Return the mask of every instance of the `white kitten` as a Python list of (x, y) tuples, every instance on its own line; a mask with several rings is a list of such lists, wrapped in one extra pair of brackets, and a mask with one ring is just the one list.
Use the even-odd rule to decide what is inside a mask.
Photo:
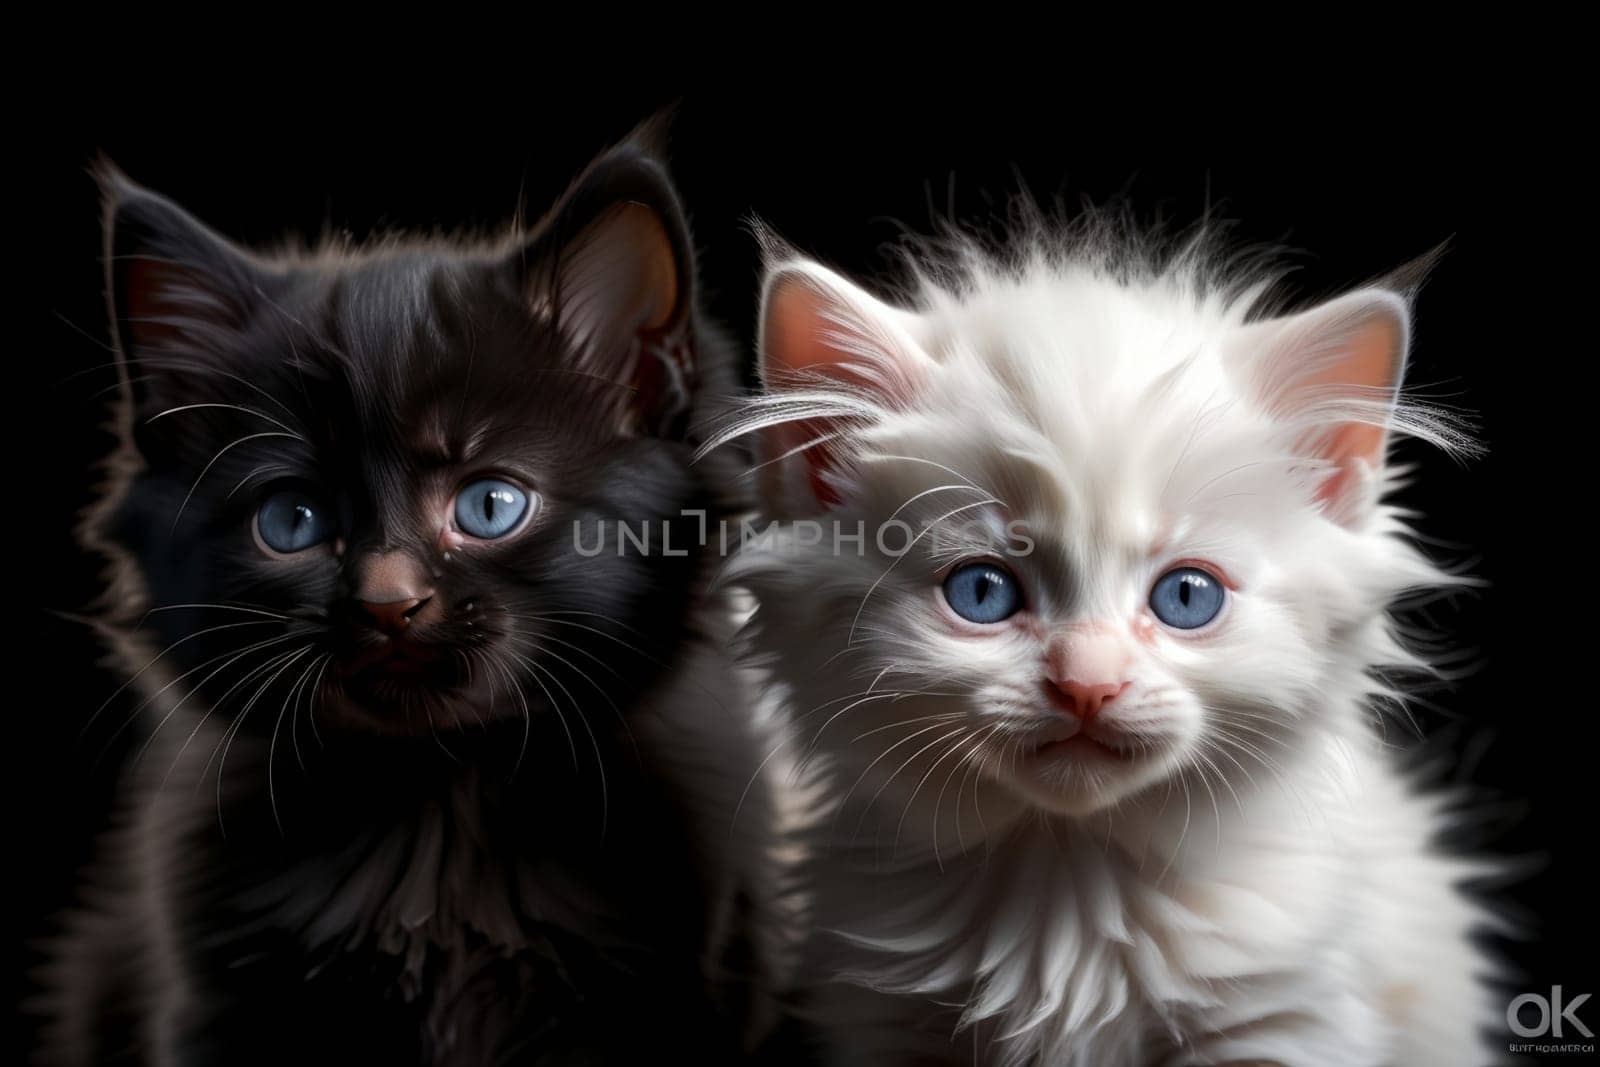
[(1456, 887), (1477, 868), (1434, 849), (1443, 803), (1412, 789), (1388, 752), (1373, 698), (1396, 696), (1379, 671), (1424, 666), (1404, 647), (1386, 610), (1403, 592), (1455, 582), (1412, 547), (1401, 512), (1381, 499), (1396, 475), (1385, 446), (1402, 432), (1450, 449), (1466, 445), (1445, 415), (1399, 398), (1410, 325), (1404, 285), (1366, 287), (1292, 316), (1265, 315), (1266, 274), (1215, 269), (1195, 247), (1161, 262), (1103, 240), (1031, 238), (1003, 257), (964, 248), (916, 258), (917, 289), (892, 307), (823, 267), (778, 249), (771, 259), (760, 323), (766, 388), (723, 437), (761, 433), (769, 527), (732, 567), (761, 604), (746, 636), (775, 681), (806, 789), (825, 799), (808, 832), (811, 921), (797, 986), (827, 1033), (832, 1061), (1106, 1065), (1266, 1062), (1290, 1065), (1468, 1064), (1488, 1059), (1480, 1029), (1494, 1017), (1469, 929), (1483, 918)]

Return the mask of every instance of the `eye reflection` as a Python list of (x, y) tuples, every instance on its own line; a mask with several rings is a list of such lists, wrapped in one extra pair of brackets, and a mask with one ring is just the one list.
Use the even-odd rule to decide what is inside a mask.
[(943, 588), (945, 599), (955, 613), (968, 621), (983, 624), (999, 622), (1015, 614), (1021, 607), (1020, 591), (1014, 577), (997, 564), (986, 562), (976, 562), (957, 567), (946, 579)]
[(256, 528), (261, 541), (274, 551), (285, 554), (293, 554), (330, 540), (335, 532), (331, 510), (302, 489), (284, 489), (273, 493), (264, 500), (256, 513)]
[(485, 478), (470, 483), (458, 493), (455, 508), (455, 520), (458, 527), (471, 536), (484, 540), (491, 540), (503, 537), (518, 526), (530, 507), (529, 494), (509, 481), (497, 478)]

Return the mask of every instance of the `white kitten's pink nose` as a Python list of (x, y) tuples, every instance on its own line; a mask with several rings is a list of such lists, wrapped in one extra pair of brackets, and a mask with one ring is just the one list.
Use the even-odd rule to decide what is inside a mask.
[(1055, 682), (1057, 701), (1080, 719), (1087, 721), (1099, 713), (1101, 709), (1128, 688), (1129, 682), (1092, 684), (1082, 684), (1074, 682)]
[(1082, 720), (1089, 720), (1124, 692), (1131, 684), (1126, 675), (1130, 660), (1126, 643), (1115, 633), (1099, 626), (1066, 630), (1055, 635), (1047, 648), (1046, 658), (1051, 694), (1056, 703)]

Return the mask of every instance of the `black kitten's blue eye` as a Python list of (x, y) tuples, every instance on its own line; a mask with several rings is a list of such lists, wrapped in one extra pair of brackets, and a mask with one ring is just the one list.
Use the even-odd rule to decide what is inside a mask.
[(455, 510), (456, 524), (462, 531), (476, 538), (487, 540), (502, 537), (518, 526), (529, 507), (529, 497), (525, 491), (504, 480), (496, 478), (486, 478), (468, 484), (458, 493)]
[(1151, 593), (1149, 602), (1152, 612), (1164, 623), (1177, 629), (1195, 629), (1205, 625), (1217, 616), (1225, 601), (1225, 589), (1215, 577), (1205, 571), (1192, 567), (1181, 567), (1168, 572), (1158, 579)]
[(963, 618), (976, 623), (996, 623), (1013, 615), (1022, 607), (1020, 591), (1015, 578), (996, 564), (979, 562), (960, 566), (949, 574), (943, 585), (945, 599), (956, 613)]
[(296, 553), (331, 539), (335, 532), (332, 512), (307, 492), (297, 489), (285, 489), (274, 493), (261, 504), (256, 514), (256, 526), (261, 541), (274, 551), (286, 554)]

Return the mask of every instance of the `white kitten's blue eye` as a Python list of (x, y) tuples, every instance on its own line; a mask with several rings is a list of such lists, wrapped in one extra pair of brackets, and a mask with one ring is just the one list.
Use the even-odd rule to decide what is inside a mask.
[(464, 532), (475, 538), (490, 540), (502, 537), (517, 527), (529, 509), (529, 496), (525, 491), (505, 480), (496, 478), (486, 478), (468, 484), (458, 493), (455, 508), (456, 525)]
[(285, 489), (274, 493), (261, 504), (256, 515), (256, 528), (262, 543), (276, 552), (290, 554), (299, 552), (331, 539), (335, 532), (332, 511), (301, 489)]
[(960, 566), (949, 574), (943, 585), (945, 599), (955, 613), (968, 621), (984, 624), (999, 622), (1015, 614), (1022, 606), (1020, 590), (1014, 577), (996, 564), (980, 562)]
[(1178, 629), (1197, 629), (1214, 619), (1222, 608), (1225, 598), (1225, 590), (1220, 581), (1205, 571), (1192, 567), (1180, 567), (1168, 572), (1158, 579), (1151, 593), (1149, 602), (1152, 612), (1164, 623)]

